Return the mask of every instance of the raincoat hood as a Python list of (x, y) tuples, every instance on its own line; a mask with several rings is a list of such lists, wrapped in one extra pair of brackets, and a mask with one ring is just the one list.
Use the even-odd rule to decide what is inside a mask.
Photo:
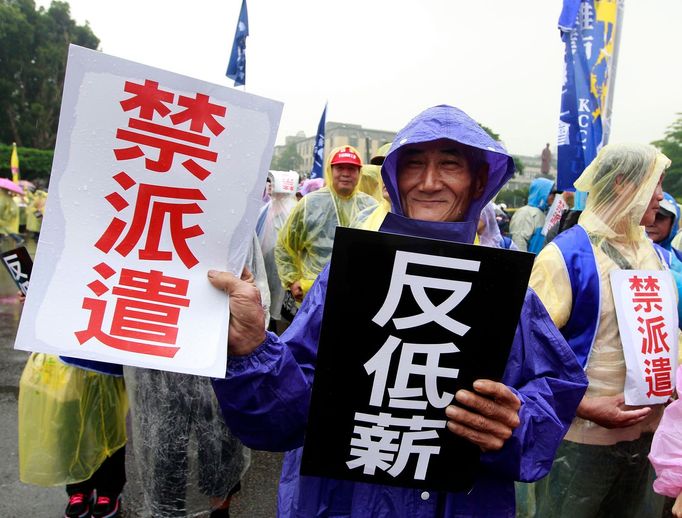
[(679, 230), (680, 209), (675, 199), (668, 193), (664, 192), (663, 195), (664, 197), (675, 210), (671, 227), (670, 232), (666, 238), (658, 244), (667, 250), (671, 250), (672, 242)]
[[(387, 214), (380, 228), (382, 231), (469, 243), (473, 243), (481, 210), (491, 200), (514, 173), (514, 162), (502, 145), (493, 139), (472, 119), (462, 111), (451, 106), (441, 105), (427, 109), (415, 117), (397, 135), (385, 159), (382, 169), (382, 177), (392, 202), (392, 211)], [(442, 139), (448, 139), (471, 147), (480, 152), (482, 160), (489, 165), (488, 178), (483, 194), (477, 199), (473, 199), (462, 221), (456, 222), (434, 222), (411, 219), (404, 215), (397, 184), (397, 172), (398, 160), (402, 148), (414, 144), (430, 142)]]
[(574, 185), (578, 190), (588, 192), (586, 207), (580, 217), (579, 223), (586, 229), (593, 239), (593, 244), (595, 238), (624, 240), (634, 243), (648, 239), (640, 224), (662, 174), (671, 163), (669, 159), (652, 146), (639, 144), (609, 144), (601, 149), (597, 156), (576, 181)]
[(532, 206), (544, 211), (548, 208), (547, 199), (554, 186), (554, 182), (552, 180), (545, 178), (536, 178), (531, 183), (529, 190), (528, 201), (528, 205)]
[(381, 177), (381, 167), (377, 165), (363, 165), (361, 169), (361, 173), (358, 185), (359, 190), (373, 197), (378, 202), (383, 202), (383, 183)]
[(309, 179), (303, 180), (300, 184), (298, 188), (298, 192), (303, 196), (320, 189), (324, 186), (324, 179), (320, 178), (316, 178), (314, 179)]
[(492, 202), (484, 207), (479, 218), (484, 222), (484, 228), (479, 235), (480, 244), (484, 246), (495, 247), (501, 247), (503, 240), (498, 224), (494, 206)]

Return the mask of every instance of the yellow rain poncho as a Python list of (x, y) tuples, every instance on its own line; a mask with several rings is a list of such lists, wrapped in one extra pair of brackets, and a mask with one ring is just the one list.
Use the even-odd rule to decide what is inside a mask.
[[(575, 183), (576, 189), (589, 192), (586, 207), (579, 220), (579, 224), (587, 232), (598, 271), (601, 297), (599, 311), (599, 321), (590, 355), (585, 370), (589, 380), (586, 397), (614, 396), (623, 392), (626, 369), (610, 282), (610, 272), (617, 269), (660, 270), (664, 267), (640, 223), (647, 210), (652, 210), (650, 203), (664, 171), (671, 161), (651, 146), (641, 145), (612, 144), (604, 147)], [(539, 296), (557, 327), (561, 329), (568, 323), (573, 307), (572, 289), (563, 255), (558, 247), (552, 242), (536, 257), (529, 285)], [(635, 440), (644, 432), (654, 430), (663, 408), (656, 408), (646, 420), (636, 425), (624, 428), (607, 429), (592, 422), (576, 417), (566, 437), (569, 441), (585, 444), (606, 445)]]
[(348, 227), (361, 211), (378, 203), (371, 196), (359, 191), (357, 186), (350, 196), (342, 197), (333, 190), (330, 159), (342, 148), (334, 148), (326, 161), (324, 174), (326, 186), (303, 197), (292, 211), (280, 232), (275, 250), (275, 258), (280, 279), (286, 289), (295, 281), (300, 281), (304, 296), (310, 288), (317, 276), (330, 260), (336, 226)]
[(383, 202), (383, 182), (381, 178), (381, 166), (375, 165), (363, 165), (361, 169), (360, 179), (358, 185), (358, 190), (371, 196), (379, 203)]
[(47, 193), (41, 190), (37, 190), (29, 195), (29, 203), (27, 207), (26, 228), (28, 232), (40, 232), (45, 205), (47, 197)]
[(18, 408), (19, 438), (19, 477), (22, 482), (44, 486), (57, 486), (74, 483), (89, 479), (107, 457), (126, 444), (126, 418), (128, 403), (123, 378), (94, 372), (64, 364), (55, 356), (39, 353), (32, 353), (21, 376)]
[(13, 199), (12, 195), (4, 189), (0, 189), (0, 234), (16, 234), (19, 230), (19, 210)]

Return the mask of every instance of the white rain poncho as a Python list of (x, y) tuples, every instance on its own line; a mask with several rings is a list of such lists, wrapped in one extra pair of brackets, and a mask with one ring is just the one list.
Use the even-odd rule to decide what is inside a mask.
[(493, 202), (489, 202), (481, 211), (479, 229), (478, 233), (479, 243), (483, 246), (502, 248), (508, 248), (514, 250), (518, 250), (518, 247), (512, 242), (507, 245), (505, 243), (497, 222), (495, 207)]
[[(130, 404), (133, 445), (146, 508), (142, 515), (163, 518), (192, 516), (211, 510), (210, 499), (225, 499), (241, 479), (250, 465), (250, 452), (226, 427), (211, 384), (211, 378), (142, 368), (124, 367), (125, 382)], [(268, 308), (270, 301), (264, 265), (255, 233), (246, 264), (254, 276), (266, 313), (264, 328), (269, 318)]]
[(257, 227), (257, 233), (263, 255), (271, 299), (271, 318), (275, 320), (281, 320), (281, 308), (284, 298), (285, 290), (279, 277), (275, 260), (275, 247), (279, 233), (297, 202), (295, 194), (298, 183), (298, 173), (291, 171), (287, 172), (279, 171), (270, 171), (273, 181), (273, 188), (270, 202), (263, 207), (259, 216)]
[(287, 288), (294, 282), (299, 281), (305, 295), (323, 268), (330, 261), (336, 226), (348, 227), (361, 211), (378, 203), (371, 196), (359, 191), (357, 186), (351, 195), (343, 197), (336, 193), (333, 188), (330, 159), (341, 149), (350, 146), (342, 146), (331, 151), (326, 161), (324, 174), (326, 186), (303, 197), (292, 211), (280, 233), (275, 251), (275, 255), (279, 276), (283, 286)]

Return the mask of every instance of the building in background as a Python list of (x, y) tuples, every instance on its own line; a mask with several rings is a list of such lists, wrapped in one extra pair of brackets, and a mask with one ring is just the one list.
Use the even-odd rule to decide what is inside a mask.
[[(364, 128), (360, 125), (335, 122), (326, 123), (325, 138), (325, 157), (331, 149), (340, 146), (349, 145), (357, 149), (364, 163), (369, 163), (370, 158), (377, 149), (386, 143), (391, 142), (395, 136), (395, 132)], [(294, 136), (286, 136), (284, 145), (275, 146), (273, 158), (273, 163), (286, 153), (292, 153), (292, 146), (296, 153), (301, 159), (299, 164), (293, 168), (303, 175), (307, 175), (311, 170), (313, 163), (313, 153), (316, 135), (306, 137), (303, 132), (299, 132)]]

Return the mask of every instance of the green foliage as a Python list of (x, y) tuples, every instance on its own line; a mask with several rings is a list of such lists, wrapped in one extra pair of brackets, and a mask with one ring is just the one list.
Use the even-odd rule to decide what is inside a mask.
[[(53, 155), (53, 150), (43, 150), (30, 148), (18, 147), (17, 151), (19, 159), (20, 171), (20, 178), (33, 181), (37, 179), (43, 179), (47, 182), (49, 178), (52, 165)], [(0, 177), (11, 178), (10, 162), (12, 145), (0, 144)]]
[[(515, 166), (516, 171), (515, 171), (514, 175), (519, 174), (523, 174), (524, 169), (524, 165), (520, 157), (516, 156), (512, 156)], [(499, 143), (501, 140), (501, 136), (488, 127), (479, 123), (480, 127), (492, 138)]]
[(292, 170), (300, 172), (299, 169), (303, 163), (303, 159), (297, 152), (295, 144), (291, 142), (291, 144), (286, 145), (282, 152), (272, 158), (270, 169), (274, 170), (285, 171)]
[(499, 134), (496, 133), (485, 125), (479, 123), (480, 127), (492, 138), (496, 141), (500, 141), (501, 140)]
[(523, 162), (519, 156), (513, 155), (512, 156), (516, 171), (515, 174), (519, 174), (522, 175), (524, 171), (524, 166)]
[(678, 118), (668, 129), (663, 139), (651, 143), (662, 151), (672, 162), (666, 173), (663, 184), (663, 189), (674, 197), (678, 199), (682, 198), (682, 113), (677, 113)]
[(92, 49), (98, 48), (99, 41), (88, 25), (79, 26), (71, 18), (68, 3), (54, 0), (48, 9), (41, 7), (37, 10), (34, 0), (0, 0), (0, 142), (15, 142), (19, 145), (40, 149), (52, 149), (55, 143), (69, 42)]

